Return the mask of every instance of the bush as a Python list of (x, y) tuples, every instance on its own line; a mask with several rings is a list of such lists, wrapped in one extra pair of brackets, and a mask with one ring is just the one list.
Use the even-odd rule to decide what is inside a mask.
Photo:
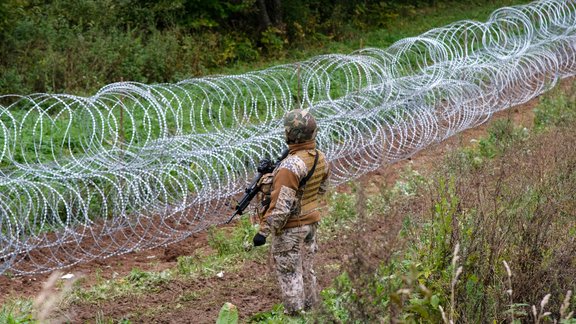
[[(390, 229), (405, 248), (400, 249), (377, 265), (368, 257), (376, 247), (386, 250), (395, 243), (388, 237), (382, 239), (355, 237), (352, 243), (360, 246), (342, 267), (347, 271), (324, 294), (323, 317), (333, 321), (362, 322), (402, 321), (415, 322), (441, 322), (449, 319), (458, 322), (522, 322), (561, 319), (566, 323), (573, 321), (568, 314), (576, 303), (569, 291), (576, 291), (576, 258), (573, 252), (573, 238), (576, 233), (576, 221), (573, 216), (576, 209), (576, 131), (570, 126), (576, 119), (562, 111), (574, 105), (555, 98), (549, 106), (545, 99), (540, 113), (541, 121), (561, 120), (555, 116), (563, 115), (561, 123), (551, 123), (530, 135), (530, 141), (526, 141), (527, 130), (514, 127), (508, 120), (495, 121), (490, 128), (488, 136), (475, 148), (456, 152), (426, 181), (415, 181), (408, 195), (396, 189), (389, 190), (396, 196), (383, 198), (390, 204), (380, 222), (388, 222), (392, 219), (403, 219), (401, 227), (390, 225)], [(481, 164), (474, 162), (476, 157), (483, 157)], [(379, 201), (372, 196), (367, 201)], [(535, 314), (531, 305), (537, 305)], [(361, 233), (362, 225), (355, 229)]]
[[(151, 83), (172, 82), (194, 76), (223, 71), (223, 67), (241, 63), (252, 63), (257, 60), (284, 59), (289, 52), (301, 57), (302, 49), (316, 53), (328, 51), (324, 47), (333, 40), (356, 40), (363, 37), (366, 31), (381, 28), (391, 29), (396, 20), (414, 16), (417, 10), (431, 5), (426, 1), (412, 1), (408, 5), (401, 1), (336, 1), (316, 0), (312, 1), (290, 0), (280, 1), (282, 15), (269, 25), (263, 26), (255, 0), (227, 1), (205, 1), (183, 0), (174, 1), (96, 0), (71, 1), (57, 0), (46, 2), (36, 1), (6, 0), (0, 6), (0, 82), (0, 93), (60, 92), (88, 94), (106, 84), (123, 80)], [(381, 46), (383, 37), (389, 42), (406, 36), (403, 31), (386, 30), (372, 46)], [(358, 47), (354, 46), (329, 50), (334, 51), (350, 51)]]

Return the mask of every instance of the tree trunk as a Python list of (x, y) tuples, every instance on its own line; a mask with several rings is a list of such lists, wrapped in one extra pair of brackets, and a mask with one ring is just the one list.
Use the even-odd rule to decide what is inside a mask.
[(271, 0), (269, 7), (268, 5), (270, 17), (274, 25), (281, 28), (283, 24), (281, 0)]
[(264, 30), (271, 26), (274, 26), (282, 30), (284, 29), (283, 21), (282, 8), (282, 0), (257, 0), (256, 3), (259, 13), (260, 27)]
[(261, 29), (264, 30), (271, 26), (271, 22), (266, 5), (265, 0), (257, 0), (256, 3), (258, 8), (259, 14), (259, 20)]

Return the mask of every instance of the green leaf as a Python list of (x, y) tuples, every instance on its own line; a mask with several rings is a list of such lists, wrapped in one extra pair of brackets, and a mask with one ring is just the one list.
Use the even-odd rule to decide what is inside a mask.
[(439, 303), (440, 303), (440, 299), (439, 299), (438, 295), (433, 295), (430, 300), (430, 304), (432, 305), (434, 309), (438, 309)]
[(226, 302), (222, 307), (219, 314), (216, 324), (234, 324), (238, 323), (238, 310), (236, 306), (228, 302)]

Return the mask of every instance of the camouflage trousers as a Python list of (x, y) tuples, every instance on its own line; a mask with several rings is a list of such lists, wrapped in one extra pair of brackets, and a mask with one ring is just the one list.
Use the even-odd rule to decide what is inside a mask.
[(315, 273), (313, 269), (313, 259), (317, 251), (316, 236), (317, 224), (312, 224), (286, 229), (279, 235), (274, 236), (272, 244), (272, 255), (274, 260), (277, 277), (281, 290), (283, 303), (286, 313), (296, 313), (302, 310), (306, 310), (316, 306), (319, 300), (317, 284)]

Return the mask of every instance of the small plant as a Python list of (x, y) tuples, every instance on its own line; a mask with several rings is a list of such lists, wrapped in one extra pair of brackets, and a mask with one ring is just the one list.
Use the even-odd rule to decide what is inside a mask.
[[(542, 130), (550, 127), (561, 126), (569, 126), (573, 124), (576, 119), (576, 109), (574, 109), (576, 102), (576, 96), (573, 95), (569, 96), (569, 93), (562, 90), (558, 87), (543, 96), (538, 106), (534, 111), (535, 116), (534, 123), (538, 130)], [(576, 83), (573, 83), (571, 93), (573, 93), (576, 88)]]
[(355, 202), (355, 197), (353, 194), (345, 193), (341, 193), (334, 191), (328, 195), (327, 199), (329, 208), (327, 216), (323, 218), (322, 227), (334, 225), (336, 227), (356, 217)]
[(216, 324), (237, 324), (238, 322), (238, 310), (236, 306), (232, 304), (227, 302), (222, 307), (220, 311), (217, 319)]
[(177, 266), (178, 274), (191, 277), (204, 276), (214, 276), (219, 274), (223, 277), (227, 271), (228, 272), (236, 270), (241, 264), (240, 259), (243, 259), (238, 255), (227, 255), (221, 256), (216, 254), (204, 255), (195, 254), (191, 256), (182, 256), (178, 257)]
[(488, 137), (482, 139), (478, 142), (479, 152), (479, 156), (492, 159), (503, 154), (505, 150), (516, 142), (524, 140), (528, 137), (529, 133), (528, 129), (524, 127), (520, 128), (515, 126), (510, 119), (500, 119), (493, 122), (488, 129)]
[(414, 196), (416, 194), (416, 190), (422, 185), (426, 183), (426, 179), (417, 171), (412, 169), (411, 165), (409, 163), (401, 174), (400, 179), (396, 182), (391, 190), (392, 195)]
[(284, 308), (282, 304), (275, 304), (270, 311), (259, 313), (252, 316), (248, 321), (248, 323), (255, 323), (278, 324), (282, 324), (286, 323), (291, 324), (302, 324), (307, 323), (305, 315), (302, 317), (294, 317), (288, 316), (284, 314)]
[(75, 289), (71, 296), (71, 301), (82, 301), (90, 303), (94, 303), (105, 300), (110, 300), (122, 296), (138, 294), (158, 290), (160, 286), (166, 283), (174, 277), (170, 270), (165, 270), (161, 272), (149, 272), (134, 268), (126, 277), (106, 280), (102, 279), (97, 279), (97, 283), (88, 289)]
[(334, 322), (346, 322), (350, 320), (350, 314), (346, 306), (350, 301), (354, 293), (352, 287), (348, 274), (345, 271), (334, 280), (334, 287), (327, 288), (321, 292), (323, 303), (323, 311), (328, 319)]
[(33, 304), (32, 300), (26, 300), (12, 300), (5, 302), (0, 309), (0, 323), (15, 324), (21, 324), (34, 323), (32, 314), (33, 310)]
[(251, 224), (249, 217), (242, 217), (237, 225), (232, 228), (225, 228), (211, 227), (208, 231), (208, 244), (217, 251), (218, 255), (223, 256), (235, 254), (243, 254), (251, 249), (252, 239), (257, 232), (257, 228)]
[(200, 294), (199, 293), (195, 291), (190, 291), (192, 292), (186, 292), (182, 294), (179, 298), (180, 301), (184, 302), (188, 302), (192, 301), (197, 300), (200, 298)]
[(171, 275), (169, 271), (157, 272), (150, 272), (142, 271), (138, 269), (133, 269), (130, 273), (125, 279), (132, 285), (137, 288), (144, 289), (153, 289), (165, 283), (170, 279)]

